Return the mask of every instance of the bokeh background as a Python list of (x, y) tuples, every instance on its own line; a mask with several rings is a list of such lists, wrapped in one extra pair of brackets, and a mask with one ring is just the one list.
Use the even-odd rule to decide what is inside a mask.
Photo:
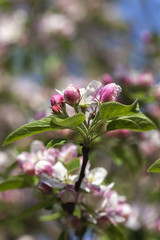
[[(55, 92), (55, 88), (62, 90), (70, 83), (74, 84), (79, 87), (85, 87), (92, 80), (107, 81), (108, 77), (121, 86), (123, 90), (119, 101), (126, 104), (132, 103), (135, 99), (139, 99), (141, 110), (154, 121), (158, 129), (160, 125), (160, 86), (159, 82), (160, 76), (160, 27), (159, 23), (160, 5), (160, 0), (49, 0), (0, 0), (0, 7), (0, 145), (0, 177), (1, 181), (12, 175), (16, 175), (20, 171), (15, 161), (17, 154), (25, 150), (29, 150), (30, 143), (35, 139), (43, 140), (45, 144), (54, 137), (61, 136), (67, 136), (71, 133), (67, 131), (60, 131), (53, 136), (50, 132), (30, 137), (4, 148), (1, 146), (6, 136), (18, 127), (25, 123), (45, 116), (51, 113), (49, 106), (51, 97)], [(115, 189), (121, 194), (127, 196), (128, 201), (134, 209), (134, 214), (124, 229), (128, 239), (149, 240), (158, 240), (160, 236), (160, 174), (147, 173), (147, 169), (154, 161), (160, 157), (160, 145), (159, 130), (145, 133), (135, 133), (125, 130), (108, 133), (96, 142), (90, 159), (93, 166), (103, 166), (107, 168), (109, 173), (107, 182), (115, 182)], [(4, 218), (17, 215), (23, 209), (35, 203), (38, 197), (35, 189), (26, 189), (0, 192), (0, 236), (2, 240), (44, 240), (57, 239), (64, 226), (59, 221), (43, 223), (39, 221), (37, 213), (32, 217), (20, 221), (16, 220), (6, 224)], [(105, 236), (95, 236), (93, 239), (109, 239)], [(91, 239), (87, 234), (83, 239)]]

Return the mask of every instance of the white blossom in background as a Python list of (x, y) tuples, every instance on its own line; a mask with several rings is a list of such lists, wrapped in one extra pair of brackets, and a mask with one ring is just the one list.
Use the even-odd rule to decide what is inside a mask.
[(27, 17), (27, 12), (23, 10), (17, 10), (12, 13), (5, 14), (1, 13), (0, 18), (0, 43), (3, 44), (10, 44), (15, 43), (21, 39), (24, 35), (24, 26), (27, 20), (28, 16)]
[(48, 13), (50, 12), (46, 13), (42, 16), (41, 17), (38, 24), (38, 30), (41, 34), (45, 36), (49, 36), (53, 34), (55, 34), (62, 35), (62, 36), (71, 38), (74, 36), (76, 28), (75, 30), (75, 27), (74, 22), (65, 15), (64, 14), (56, 13)]

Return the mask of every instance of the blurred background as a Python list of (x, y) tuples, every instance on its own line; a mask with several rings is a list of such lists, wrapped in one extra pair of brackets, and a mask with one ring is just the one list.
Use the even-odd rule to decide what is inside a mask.
[[(45, 143), (53, 138), (51, 133), (35, 135), (4, 148), (1, 147), (6, 136), (18, 127), (25, 123), (51, 114), (50, 107), (50, 99), (55, 92), (55, 88), (62, 90), (70, 83), (74, 84), (79, 87), (85, 87), (92, 80), (99, 80), (105, 84), (111, 81), (120, 85), (123, 89), (119, 101), (128, 105), (138, 98), (141, 110), (154, 121), (159, 130), (160, 127), (160, 86), (159, 82), (160, 76), (160, 26), (159, 22), (160, 6), (160, 0), (40, 0), (0, 0), (0, 7), (0, 129), (0, 179), (2, 180), (20, 171), (15, 162), (16, 155), (22, 151), (29, 150), (30, 143), (35, 139), (41, 140)], [(127, 223), (124, 229), (129, 240), (158, 240), (160, 236), (160, 175), (147, 173), (147, 168), (160, 157), (160, 139), (158, 130), (145, 133), (137, 133), (124, 130), (108, 133), (96, 142), (90, 159), (93, 166), (105, 166), (108, 170), (107, 183), (115, 181), (115, 188), (119, 194), (126, 195), (134, 210), (134, 215)], [(6, 226), (4, 219), (9, 216), (16, 214), (26, 207), (32, 205), (37, 199), (36, 190), (25, 189), (0, 192), (0, 235), (2, 240), (44, 240), (57, 239), (62, 227), (60, 222), (54, 222), (40, 223), (37, 215), (20, 221), (12, 221)], [(71, 134), (67, 131), (59, 131), (53, 137)], [(95, 239), (108, 239), (104, 236), (95, 236)]]

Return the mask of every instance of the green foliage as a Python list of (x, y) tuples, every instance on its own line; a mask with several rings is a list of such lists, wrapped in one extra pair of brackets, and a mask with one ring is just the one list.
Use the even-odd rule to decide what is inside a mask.
[(65, 119), (57, 118), (52, 115), (49, 116), (41, 119), (24, 125), (19, 128), (10, 134), (8, 136), (5, 140), (4, 144), (2, 145), (4, 146), (15, 141), (23, 138), (29, 136), (44, 132), (48, 131), (52, 131), (60, 129), (68, 128), (72, 128), (77, 126), (85, 120), (85, 116), (83, 113), (79, 113), (71, 117), (69, 117)]
[(128, 129), (134, 131), (147, 131), (151, 130), (156, 129), (156, 127), (152, 121), (143, 114), (139, 112), (133, 115), (129, 116), (118, 117), (110, 122), (109, 123), (107, 127), (107, 131), (122, 129)]
[(67, 143), (67, 139), (63, 138), (56, 138), (58, 139), (54, 139), (48, 142), (47, 147), (47, 149), (62, 145), (65, 145), (63, 144)]
[(0, 191), (4, 191), (13, 189), (17, 189), (31, 187), (36, 184), (37, 178), (35, 176), (31, 176), (25, 175), (22, 174), (22, 175), (13, 176), (4, 181), (0, 183)]
[(139, 106), (136, 99), (136, 101), (133, 104), (129, 105), (125, 105), (118, 102), (110, 102), (104, 103), (101, 105), (100, 106), (99, 113), (100, 111), (100, 116), (102, 120), (109, 119), (117, 117), (125, 116), (134, 115), (134, 114), (139, 112)]
[(3, 145), (4, 146), (15, 141), (23, 138), (29, 136), (37, 134), (42, 132), (54, 130), (61, 129), (61, 127), (57, 125), (52, 122), (52, 116), (48, 116), (48, 117), (43, 118), (39, 120), (28, 123), (22, 126), (7, 136)]
[(69, 128), (76, 127), (80, 124), (85, 120), (85, 115), (83, 113), (80, 113), (76, 114), (73, 116), (63, 119), (52, 116), (52, 122), (57, 125), (62, 127)]
[(156, 161), (149, 167), (148, 172), (160, 172), (160, 159), (159, 159)]
[(79, 169), (80, 167), (80, 162), (79, 158), (74, 158), (74, 159), (65, 165), (69, 173), (74, 171), (75, 170)]

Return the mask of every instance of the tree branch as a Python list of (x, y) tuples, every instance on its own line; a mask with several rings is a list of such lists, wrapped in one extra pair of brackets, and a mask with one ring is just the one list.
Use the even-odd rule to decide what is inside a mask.
[(83, 146), (82, 150), (83, 156), (83, 161), (79, 177), (76, 183), (75, 184), (75, 190), (78, 191), (79, 191), (80, 187), (84, 177), (85, 177), (85, 170), (88, 160), (88, 155), (90, 148), (88, 147)]

